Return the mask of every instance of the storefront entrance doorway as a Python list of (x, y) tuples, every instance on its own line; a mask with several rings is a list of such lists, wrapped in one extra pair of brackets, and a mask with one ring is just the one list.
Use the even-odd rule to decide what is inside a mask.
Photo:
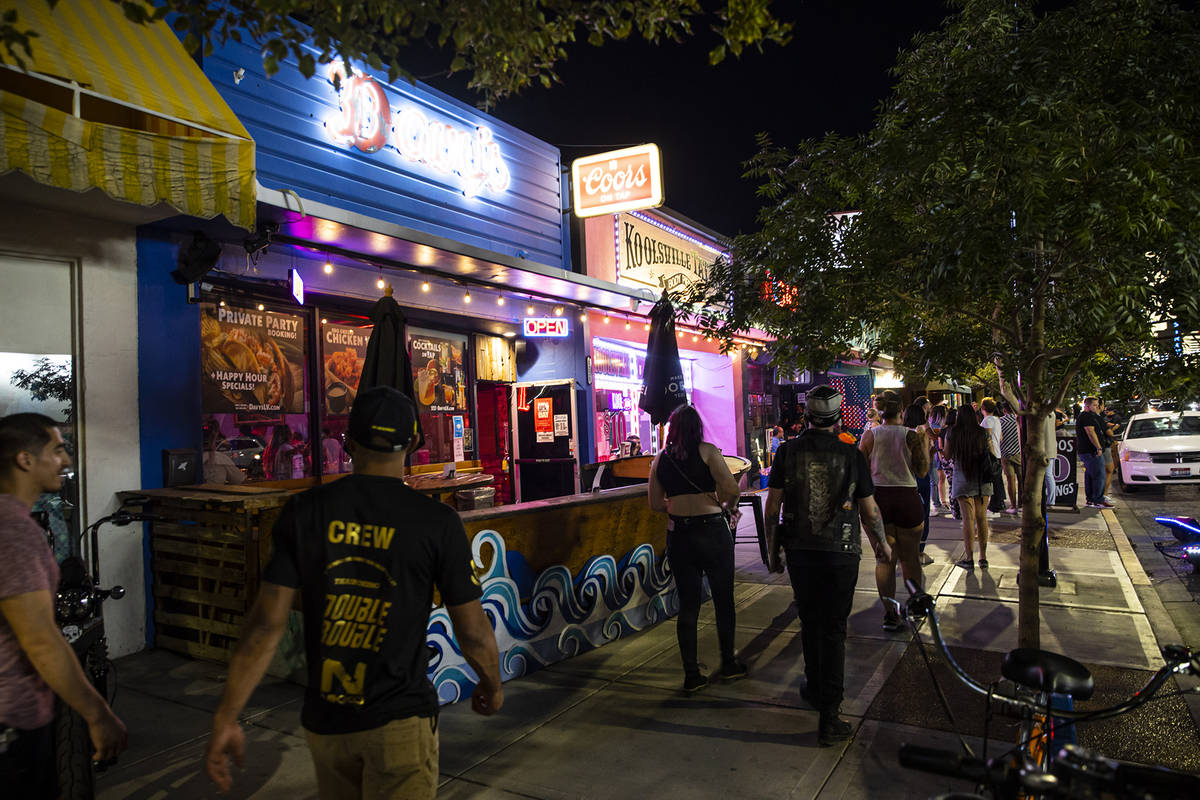
[(510, 409), (511, 405), (511, 389), (508, 384), (480, 381), (476, 383), (478, 419), (479, 458), (483, 472), (494, 477), (495, 504), (511, 504), (513, 500)]
[(512, 401), (515, 435), (514, 460), (518, 502), (564, 496), (580, 492), (580, 478), (576, 426), (576, 403), (574, 381), (569, 379), (513, 384), (515, 395)]

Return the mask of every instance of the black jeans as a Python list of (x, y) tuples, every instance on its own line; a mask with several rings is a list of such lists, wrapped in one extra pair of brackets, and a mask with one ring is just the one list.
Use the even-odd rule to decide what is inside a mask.
[[(57, 770), (55, 758), (56, 725), (52, 722), (40, 728), (17, 731), (16, 738), (9, 742), (6, 752), (0, 755), (0, 784), (3, 788), (2, 796), (32, 800), (55, 800), (58, 796)], [(0, 722), (0, 733), (7, 728)]]
[(1000, 472), (993, 480), (993, 493), (988, 504), (988, 510), (994, 512), (1000, 512), (1005, 510), (1007, 501), (1002, 462)]
[(846, 629), (858, 575), (859, 560), (842, 553), (787, 549), (785, 555), (791, 583), (799, 592), (798, 608), (808, 690), (816, 700), (818, 709), (823, 714), (836, 714), (843, 696)]
[(691, 675), (700, 672), (697, 657), (697, 624), (702, 592), (702, 578), (707, 575), (715, 610), (718, 636), (723, 664), (733, 659), (735, 615), (733, 593), (734, 572), (733, 563), (734, 550), (732, 534), (722, 515), (715, 514), (693, 517), (671, 517), (674, 528), (668, 535), (667, 553), (676, 585), (680, 607), (676, 627), (678, 643), (685, 673)]
[(918, 492), (922, 500), (924, 512), (924, 522), (922, 534), (920, 542), (920, 551), (923, 552), (930, 532), (930, 515), (932, 480), (936, 480), (936, 471), (931, 464), (930, 469), (931, 474), (927, 474), (924, 478), (918, 477), (916, 479)]

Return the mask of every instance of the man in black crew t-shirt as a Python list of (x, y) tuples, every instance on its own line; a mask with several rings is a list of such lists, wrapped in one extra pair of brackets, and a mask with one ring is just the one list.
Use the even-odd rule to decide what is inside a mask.
[(489, 716), (503, 704), (496, 640), (478, 598), (482, 595), (473, 571), (467, 535), (455, 510), (409, 488), (403, 481), (405, 455), (416, 442), (416, 410), (408, 396), (386, 386), (361, 392), (351, 412), (347, 434), (355, 473), (291, 498), (273, 529), (274, 552), (230, 668), (226, 690), (216, 714), (206, 756), (207, 774), (226, 792), (232, 783), (228, 757), (241, 765), (245, 740), (236, 720), (268, 666), (281, 637), (297, 590), (302, 600), (308, 679), (301, 716), (315, 765), (320, 796), (325, 800), (360, 798), (433, 798), (438, 782), (437, 694), (427, 676), (426, 633), (435, 585), (450, 615), (458, 645), (480, 679), (471, 699), (474, 711)]

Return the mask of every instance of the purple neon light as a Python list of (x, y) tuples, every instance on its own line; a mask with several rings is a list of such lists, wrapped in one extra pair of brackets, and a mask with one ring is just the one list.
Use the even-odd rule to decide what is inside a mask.
[(724, 251), (685, 232), (651, 217), (636, 211), (629, 211), (630, 216), (645, 222), (662, 230), (720, 255), (724, 255)]
[(1160, 524), (1182, 528), (1200, 535), (1200, 528), (1190, 525), (1175, 517), (1155, 517), (1154, 520)]

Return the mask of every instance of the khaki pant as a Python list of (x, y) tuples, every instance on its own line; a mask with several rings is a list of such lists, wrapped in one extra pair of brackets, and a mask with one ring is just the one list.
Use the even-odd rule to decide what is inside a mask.
[(315, 767), (320, 799), (325, 800), (430, 800), (436, 796), (438, 781), (438, 737), (436, 729), (436, 717), (408, 717), (371, 730), (345, 734), (323, 735), (306, 732)]

